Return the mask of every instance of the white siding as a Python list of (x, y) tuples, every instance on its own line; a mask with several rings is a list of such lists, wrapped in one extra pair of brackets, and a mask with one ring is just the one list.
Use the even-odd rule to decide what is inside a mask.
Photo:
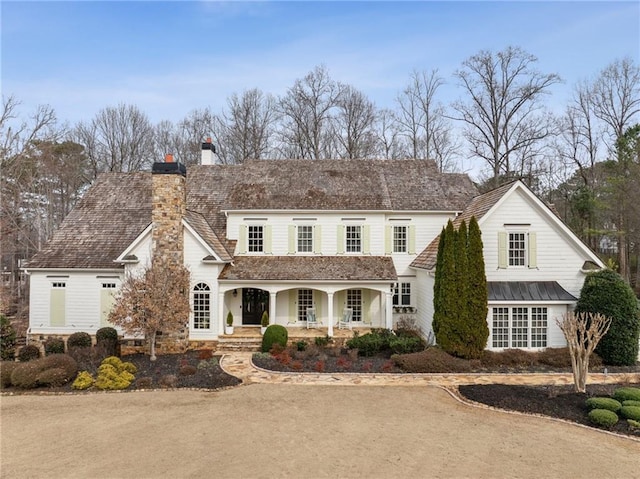
[(426, 339), (432, 333), (433, 307), (433, 292), (434, 278), (425, 269), (421, 269), (416, 271), (416, 292), (417, 298), (416, 302), (417, 312), (417, 324)]

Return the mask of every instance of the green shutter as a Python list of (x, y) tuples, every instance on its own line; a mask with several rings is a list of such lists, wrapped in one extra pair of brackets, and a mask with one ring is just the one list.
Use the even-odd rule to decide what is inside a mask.
[(272, 252), (272, 226), (270, 225), (265, 225), (264, 228), (264, 235), (263, 252), (266, 254), (271, 254)]
[(66, 293), (65, 288), (52, 288), (50, 296), (50, 326), (65, 326)]
[(296, 226), (294, 225), (289, 225), (288, 230), (288, 253), (291, 254), (295, 254), (296, 252)]
[(239, 230), (239, 235), (237, 248), (238, 254), (246, 254), (247, 252), (247, 235), (248, 229), (247, 225), (240, 225)]
[(107, 319), (110, 312), (115, 302), (115, 289), (109, 288), (101, 288), (100, 301), (100, 311), (101, 315), (100, 324), (102, 327), (107, 326), (111, 326)]
[(415, 229), (415, 225), (410, 225), (407, 227), (408, 239), (408, 253), (411, 254), (416, 254), (416, 244)]
[(362, 228), (362, 250), (363, 254), (370, 254), (370, 225), (363, 225)]
[(363, 324), (367, 324), (372, 325), (371, 314), (371, 291), (367, 289), (361, 290), (362, 306), (361, 304), (362, 310), (362, 320)]
[(392, 234), (393, 230), (393, 226), (389, 225), (385, 225), (385, 255), (389, 255), (392, 254), (393, 250), (393, 239)]
[(498, 268), (502, 269), (507, 268), (508, 263), (507, 236), (507, 232), (498, 232)]
[(529, 236), (528, 247), (528, 267), (533, 269), (537, 268), (537, 236), (535, 232), (530, 232), (528, 236)]
[(337, 228), (337, 254), (344, 254), (345, 250), (345, 226), (343, 225), (338, 225)]
[(322, 304), (323, 294), (321, 291), (313, 290), (313, 304), (316, 310), (316, 316), (319, 324), (323, 324), (322, 317)]
[(322, 252), (322, 238), (321, 225), (317, 224), (319, 225), (314, 225), (313, 229), (314, 235), (314, 253), (317, 254), (321, 254)]

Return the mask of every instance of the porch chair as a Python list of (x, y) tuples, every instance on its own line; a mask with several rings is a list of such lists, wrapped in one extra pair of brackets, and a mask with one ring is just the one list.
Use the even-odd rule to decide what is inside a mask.
[(345, 308), (341, 317), (338, 324), (338, 328), (341, 329), (347, 329), (351, 330), (352, 328), (352, 323), (353, 309), (351, 308)]
[(312, 328), (318, 328), (318, 322), (316, 314), (316, 309), (314, 308), (306, 308), (306, 313), (307, 329)]

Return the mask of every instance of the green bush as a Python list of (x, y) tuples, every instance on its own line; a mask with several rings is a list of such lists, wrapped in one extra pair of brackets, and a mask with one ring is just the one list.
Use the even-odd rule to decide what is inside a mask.
[(76, 348), (88, 348), (92, 346), (92, 342), (91, 337), (88, 333), (82, 332), (76, 332), (71, 334), (67, 340), (67, 349)]
[(81, 371), (76, 378), (72, 385), (72, 388), (78, 390), (85, 390), (93, 386), (94, 380), (92, 376), (89, 372), (85, 371)]
[(616, 272), (609, 270), (603, 270), (589, 274), (585, 280), (576, 308), (576, 312), (585, 312), (600, 313), (612, 319), (611, 325), (607, 333), (599, 342), (595, 351), (601, 357), (605, 364), (616, 365), (635, 365), (638, 355), (638, 344), (640, 333), (640, 316), (638, 312), (638, 301), (630, 286)]
[(37, 359), (18, 365), (13, 371), (11, 377), (11, 382), (14, 386), (25, 389), (29, 389), (41, 386), (60, 386), (75, 378), (77, 371), (77, 363), (73, 358), (65, 354), (56, 354)]
[(266, 329), (262, 339), (262, 343), (261, 352), (269, 352), (274, 344), (278, 344), (282, 346), (282, 347), (286, 347), (288, 339), (288, 333), (286, 328), (282, 325), (272, 324)]
[(49, 337), (44, 343), (45, 355), (58, 354), (63, 354), (65, 351), (65, 344), (63, 338), (53, 337)]
[(26, 362), (34, 360), (40, 358), (40, 350), (37, 346), (33, 345), (26, 345), (19, 350), (18, 354), (18, 358), (20, 362)]
[(640, 421), (640, 406), (623, 406), (620, 410), (620, 415), (626, 419), (631, 419), (636, 421)]
[(391, 339), (396, 337), (392, 331), (381, 328), (374, 328), (368, 333), (361, 336), (356, 332), (354, 332), (354, 336), (345, 343), (349, 349), (357, 349), (359, 355), (368, 357), (376, 355), (390, 350), (390, 343)]
[(640, 431), (640, 421), (636, 421), (631, 419), (628, 419), (627, 422), (631, 429), (634, 430), (639, 429)]
[(391, 358), (396, 365), (404, 371), (408, 373), (463, 373), (471, 370), (470, 361), (452, 356), (439, 347), (431, 347), (423, 351), (411, 354), (395, 355)]
[(631, 406), (640, 407), (640, 401), (636, 400), (625, 400), (622, 402), (622, 406)]
[(425, 349), (425, 344), (423, 339), (419, 337), (410, 335), (403, 335), (405, 336), (393, 337), (389, 340), (389, 347), (393, 354), (408, 354), (417, 352), (421, 351)]
[(591, 423), (597, 426), (607, 428), (611, 427), (617, 423), (619, 418), (615, 412), (609, 410), (603, 409), (593, 409), (588, 413), (588, 417)]
[(3, 315), (0, 314), (0, 360), (13, 360), (15, 356), (16, 332), (11, 324), (10, 320)]
[(2, 361), (0, 364), (0, 387), (5, 388), (12, 386), (11, 377), (13, 371), (20, 363), (12, 361)]
[(622, 405), (620, 402), (612, 398), (602, 397), (594, 397), (586, 399), (586, 406), (590, 409), (604, 409), (609, 410), (616, 413), (621, 409)]
[(116, 329), (111, 327), (104, 327), (97, 330), (96, 335), (96, 347), (102, 350), (103, 354), (107, 356), (113, 356), (120, 357), (118, 334)]
[(632, 387), (621, 387), (623, 388), (618, 388), (614, 390), (613, 396), (616, 400), (621, 401), (629, 400), (640, 401), (640, 388)]

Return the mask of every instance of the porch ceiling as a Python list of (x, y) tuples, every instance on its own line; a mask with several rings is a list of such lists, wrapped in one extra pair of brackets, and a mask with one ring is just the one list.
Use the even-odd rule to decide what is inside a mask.
[(241, 256), (234, 258), (233, 264), (227, 264), (219, 275), (219, 280), (265, 280), (326, 281), (397, 281), (397, 275), (392, 258), (383, 256)]

